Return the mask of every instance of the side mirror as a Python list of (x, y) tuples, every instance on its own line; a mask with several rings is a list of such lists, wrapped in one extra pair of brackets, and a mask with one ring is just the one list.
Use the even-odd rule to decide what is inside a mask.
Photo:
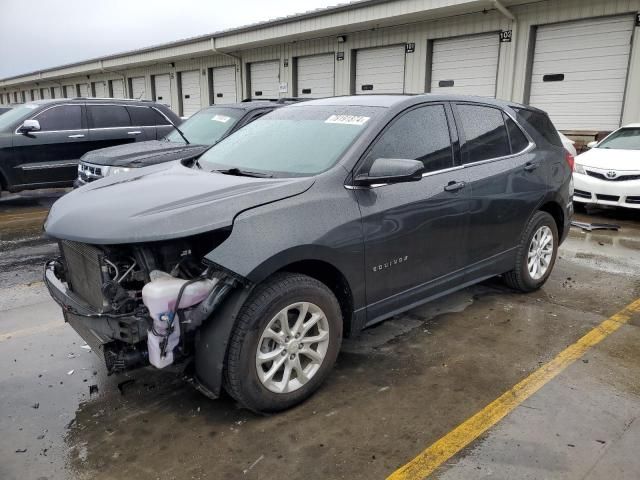
[(19, 127), (18, 132), (22, 134), (38, 131), (40, 131), (41, 128), (38, 120), (31, 119), (29, 120), (25, 120), (21, 126)]
[(597, 141), (592, 141), (588, 143), (587, 142), (586, 147), (590, 149), (595, 147), (598, 143)]
[(367, 174), (360, 174), (355, 177), (355, 185), (367, 186), (368, 185), (390, 183), (398, 183), (420, 181), (424, 170), (424, 165), (421, 161), (406, 159), (395, 159), (379, 158), (373, 162)]

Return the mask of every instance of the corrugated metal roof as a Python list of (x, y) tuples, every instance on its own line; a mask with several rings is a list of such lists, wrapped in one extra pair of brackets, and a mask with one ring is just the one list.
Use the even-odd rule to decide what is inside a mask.
[(280, 17), (264, 21), (202, 35), (196, 36), (132, 50), (92, 58), (80, 61), (2, 78), (0, 82), (6, 81), (23, 77), (79, 66), (90, 63), (94, 63), (126, 56), (155, 51), (160, 49), (184, 45), (199, 41), (241, 33), (259, 28), (275, 26), (282, 24), (320, 16), (330, 13), (336, 13), (355, 8), (383, 3), (388, 3), (395, 0), (354, 0), (349, 2), (327, 7), (320, 8), (292, 15)]

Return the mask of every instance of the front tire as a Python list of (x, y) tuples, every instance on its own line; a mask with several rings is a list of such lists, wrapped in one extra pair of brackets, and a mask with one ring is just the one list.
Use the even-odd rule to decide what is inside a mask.
[(517, 249), (514, 269), (504, 275), (505, 282), (512, 288), (524, 292), (530, 292), (539, 289), (547, 280), (553, 268), (557, 256), (558, 244), (558, 229), (554, 219), (548, 212), (538, 211), (531, 218), (524, 231)]
[(226, 364), (225, 387), (228, 393), (242, 405), (255, 412), (268, 413), (285, 410), (305, 400), (319, 387), (328, 375), (338, 355), (342, 337), (342, 315), (337, 299), (326, 285), (306, 275), (287, 273), (279, 273), (256, 288), (243, 306), (231, 336)]

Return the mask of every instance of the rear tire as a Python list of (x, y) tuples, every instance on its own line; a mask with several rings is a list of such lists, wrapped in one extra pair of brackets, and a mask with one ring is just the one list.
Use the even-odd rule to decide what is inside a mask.
[(243, 305), (231, 336), (225, 369), (225, 390), (243, 406), (256, 412), (267, 413), (282, 411), (302, 402), (315, 392), (328, 375), (337, 357), (341, 343), (343, 322), (340, 307), (336, 298), (327, 286), (315, 279), (302, 274), (278, 273), (257, 288)]
[(522, 292), (530, 292), (539, 289), (547, 280), (553, 268), (557, 256), (558, 244), (558, 232), (555, 220), (548, 212), (537, 211), (530, 219), (523, 233), (517, 249), (515, 267), (504, 275), (504, 280), (509, 287)]

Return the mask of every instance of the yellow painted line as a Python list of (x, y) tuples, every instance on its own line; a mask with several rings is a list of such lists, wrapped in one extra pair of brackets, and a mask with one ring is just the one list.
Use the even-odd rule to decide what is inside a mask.
[(594, 328), (576, 342), (568, 347), (551, 360), (471, 417), (434, 443), (409, 462), (392, 473), (386, 480), (412, 480), (423, 479), (497, 423), (518, 406), (583, 355), (588, 350), (602, 341), (625, 324), (629, 322), (634, 313), (640, 312), (640, 298)]
[(0, 334), (0, 343), (14, 338), (33, 335), (35, 334), (44, 332), (61, 327), (65, 325), (63, 322), (51, 322), (32, 327), (22, 329), (7, 333)]

